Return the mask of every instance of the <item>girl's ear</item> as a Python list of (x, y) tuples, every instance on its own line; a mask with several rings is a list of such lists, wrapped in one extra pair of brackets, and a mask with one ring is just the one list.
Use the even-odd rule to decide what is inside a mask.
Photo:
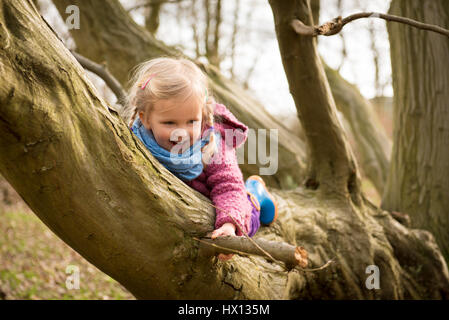
[(138, 115), (140, 119), (140, 120), (144, 126), (147, 130), (150, 130), (150, 125), (145, 116), (145, 113), (143, 111), (139, 111), (138, 114)]
[(138, 111), (138, 115), (142, 123), (144, 120), (144, 114), (141, 110), (139, 113)]

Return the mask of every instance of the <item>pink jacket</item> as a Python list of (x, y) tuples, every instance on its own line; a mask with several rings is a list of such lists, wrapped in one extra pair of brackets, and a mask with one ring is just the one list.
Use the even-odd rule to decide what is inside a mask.
[[(208, 197), (217, 208), (216, 215), (215, 228), (218, 229), (225, 223), (229, 222), (235, 224), (226, 212), (228, 212), (243, 228), (247, 234), (249, 231), (252, 207), (247, 195), (242, 173), (238, 165), (235, 148), (239, 147), (245, 142), (247, 137), (248, 127), (236, 119), (236, 118), (224, 105), (216, 103), (214, 114), (222, 117), (222, 122), (217, 122), (214, 124), (215, 132), (221, 133), (220, 146), (212, 158), (211, 161), (197, 178), (191, 181), (186, 182), (186, 184)], [(234, 134), (232, 141), (225, 139), (226, 130), (228, 130)], [(236, 226), (236, 234), (240, 236), (243, 235), (238, 226)]]

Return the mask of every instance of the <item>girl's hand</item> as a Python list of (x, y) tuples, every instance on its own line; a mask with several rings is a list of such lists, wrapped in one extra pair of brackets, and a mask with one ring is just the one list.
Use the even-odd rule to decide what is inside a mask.
[[(212, 240), (220, 236), (229, 236), (227, 235), (236, 236), (235, 232), (236, 228), (234, 224), (230, 223), (224, 223), (220, 228), (213, 231), (211, 236)], [(233, 256), (233, 254), (219, 254), (218, 256), (219, 260), (224, 261), (230, 260)]]

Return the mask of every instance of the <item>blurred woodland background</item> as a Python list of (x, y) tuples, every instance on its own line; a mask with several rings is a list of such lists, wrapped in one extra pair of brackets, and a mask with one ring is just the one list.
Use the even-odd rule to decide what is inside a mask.
[[(291, 96), (282, 63), (274, 26), (273, 13), (267, 0), (120, 0), (122, 5), (139, 25), (143, 26), (156, 38), (168, 46), (181, 51), (190, 58), (215, 66), (227, 78), (232, 80), (246, 90), (263, 105), (265, 109), (291, 132), (300, 137), (304, 134), (297, 116), (295, 104)], [(4, 179), (0, 177), (0, 299), (135, 299), (132, 294), (110, 277), (100, 271), (53, 234), (31, 211), (20, 197)], [(367, 158), (363, 154), (360, 139), (351, 128), (351, 117), (344, 108), (363, 106), (375, 115), (371, 123), (381, 136), (383, 153), (387, 164), (391, 155), (393, 134), (393, 89), (389, 42), (386, 21), (378, 19), (362, 19), (347, 25), (338, 35), (330, 37), (317, 37), (319, 53), (326, 66), (326, 72), (339, 110), (337, 115), (341, 121), (358, 160)], [(323, 23), (337, 17), (365, 11), (388, 12), (391, 0), (312, 0), (312, 6), (319, 6), (316, 24)], [(66, 25), (65, 20), (51, 0), (34, 0), (36, 7), (70, 50), (77, 50), (76, 44)], [(363, 193), (375, 206), (380, 206), (387, 171), (364, 172), (370, 166), (360, 166)], [(112, 106), (118, 103), (116, 96), (99, 76), (87, 70), (90, 79), (101, 94)], [(81, 273), (81, 288), (77, 290), (66, 289), (66, 268), (69, 264), (79, 266)], [(98, 36), (106, 39), (109, 35), (103, 33)], [(108, 68), (113, 68), (109, 62), (104, 64)]]

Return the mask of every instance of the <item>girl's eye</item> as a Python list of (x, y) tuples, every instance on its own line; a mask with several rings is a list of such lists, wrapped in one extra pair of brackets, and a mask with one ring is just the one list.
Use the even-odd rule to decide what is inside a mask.
[(163, 124), (169, 125), (173, 125), (174, 123), (175, 122), (168, 121), (167, 122), (163, 122)]

